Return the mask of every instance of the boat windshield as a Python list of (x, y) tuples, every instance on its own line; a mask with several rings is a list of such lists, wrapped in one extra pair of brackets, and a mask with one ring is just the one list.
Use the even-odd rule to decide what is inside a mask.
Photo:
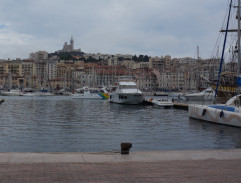
[(120, 85), (120, 87), (119, 85), (120, 89), (137, 89), (136, 85)]
[(210, 90), (206, 90), (205, 93), (213, 93), (215, 91)]

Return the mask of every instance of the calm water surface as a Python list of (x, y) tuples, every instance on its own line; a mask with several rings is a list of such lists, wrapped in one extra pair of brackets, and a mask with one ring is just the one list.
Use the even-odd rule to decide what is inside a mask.
[(55, 96), (53, 97), (2, 97), (6, 101), (0, 105), (0, 152), (89, 152), (120, 151), (120, 142), (130, 142), (133, 144), (132, 151), (169, 150), (209, 149), (236, 148), (241, 148), (241, 128), (218, 125), (199, 121), (193, 119), (189, 119), (187, 111), (172, 109), (163, 109), (153, 106), (111, 104), (103, 100), (90, 100), (72, 99), (67, 96)]

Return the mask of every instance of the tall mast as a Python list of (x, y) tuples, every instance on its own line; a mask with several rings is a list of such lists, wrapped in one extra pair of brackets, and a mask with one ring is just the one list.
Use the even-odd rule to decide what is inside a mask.
[(237, 10), (238, 14), (238, 65), (237, 74), (239, 77), (240, 72), (241, 74), (240, 67), (241, 63), (240, 56), (240, 0), (238, 0), (238, 12)]
[[(222, 53), (220, 65), (219, 70), (217, 83), (215, 93), (215, 98), (216, 98), (218, 90), (220, 78), (220, 76), (222, 69), (223, 62), (224, 58), (224, 54), (226, 43), (227, 36), (229, 25), (230, 16), (232, 4), (232, 0), (230, 1), (229, 10), (228, 16), (227, 23), (225, 31), (225, 35), (224, 40)], [(239, 1), (240, 3), (240, 0)]]

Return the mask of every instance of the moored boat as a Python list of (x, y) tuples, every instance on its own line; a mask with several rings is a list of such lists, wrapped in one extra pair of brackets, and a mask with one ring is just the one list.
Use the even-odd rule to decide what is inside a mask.
[(1, 94), (3, 96), (22, 96), (22, 92), (19, 90), (12, 90), (8, 91), (1, 91), (0, 95)]
[(143, 103), (144, 97), (143, 98), (143, 93), (138, 89), (136, 84), (132, 79), (127, 77), (122, 77), (124, 78), (120, 78), (116, 88), (110, 95), (109, 101), (114, 103), (123, 104), (139, 104)]
[(228, 100), (226, 104), (208, 105), (203, 105), (189, 104), (189, 117), (206, 121), (210, 122), (217, 123), (239, 127), (241, 127), (241, 95), (237, 95)]
[(104, 88), (94, 88), (82, 87), (84, 88), (76, 89), (77, 92), (72, 94), (71, 96), (72, 98), (81, 99), (108, 99), (109, 97), (109, 95), (106, 89)]
[(155, 99), (151, 98), (150, 101), (151, 103), (159, 107), (168, 108), (172, 108), (173, 106), (173, 102), (168, 99)]
[(36, 92), (36, 96), (54, 96), (54, 94), (49, 92)]
[(37, 96), (39, 94), (32, 92), (25, 92), (21, 95), (23, 96), (30, 97)]
[(198, 100), (202, 101), (207, 100), (214, 100), (215, 96), (215, 92), (212, 88), (208, 88), (198, 93), (188, 94), (185, 95), (185, 98), (188, 100)]
[[(237, 73), (231, 72), (224, 72), (220, 74), (220, 78), (221, 80), (219, 85), (217, 89), (217, 96), (219, 97), (226, 98), (230, 98), (236, 95), (236, 94), (238, 87), (236, 84), (237, 78)], [(210, 82), (210, 86), (211, 86), (213, 90), (215, 90), (217, 85), (217, 81), (215, 82)]]

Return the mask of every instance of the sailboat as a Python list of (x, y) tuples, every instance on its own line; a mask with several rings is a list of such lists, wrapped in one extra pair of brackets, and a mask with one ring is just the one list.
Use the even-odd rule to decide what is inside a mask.
[(241, 99), (240, 88), (241, 84), (240, 67), (241, 63), (240, 54), (240, 6), (240, 0), (238, 0), (238, 6), (234, 6), (232, 0), (231, 0), (229, 8), (228, 19), (226, 28), (224, 41), (222, 54), (219, 73), (215, 92), (215, 96), (216, 98), (218, 92), (220, 75), (222, 70), (222, 63), (223, 61), (226, 42), (227, 35), (229, 28), (229, 23), (231, 8), (235, 7), (238, 11), (237, 10), (238, 29), (236, 30), (238, 37), (237, 46), (238, 62), (236, 87), (237, 85), (238, 90), (236, 90), (236, 95), (231, 98), (224, 104), (208, 105), (204, 105), (190, 104), (189, 107), (189, 117), (219, 124), (229, 125), (239, 127), (241, 127)]

